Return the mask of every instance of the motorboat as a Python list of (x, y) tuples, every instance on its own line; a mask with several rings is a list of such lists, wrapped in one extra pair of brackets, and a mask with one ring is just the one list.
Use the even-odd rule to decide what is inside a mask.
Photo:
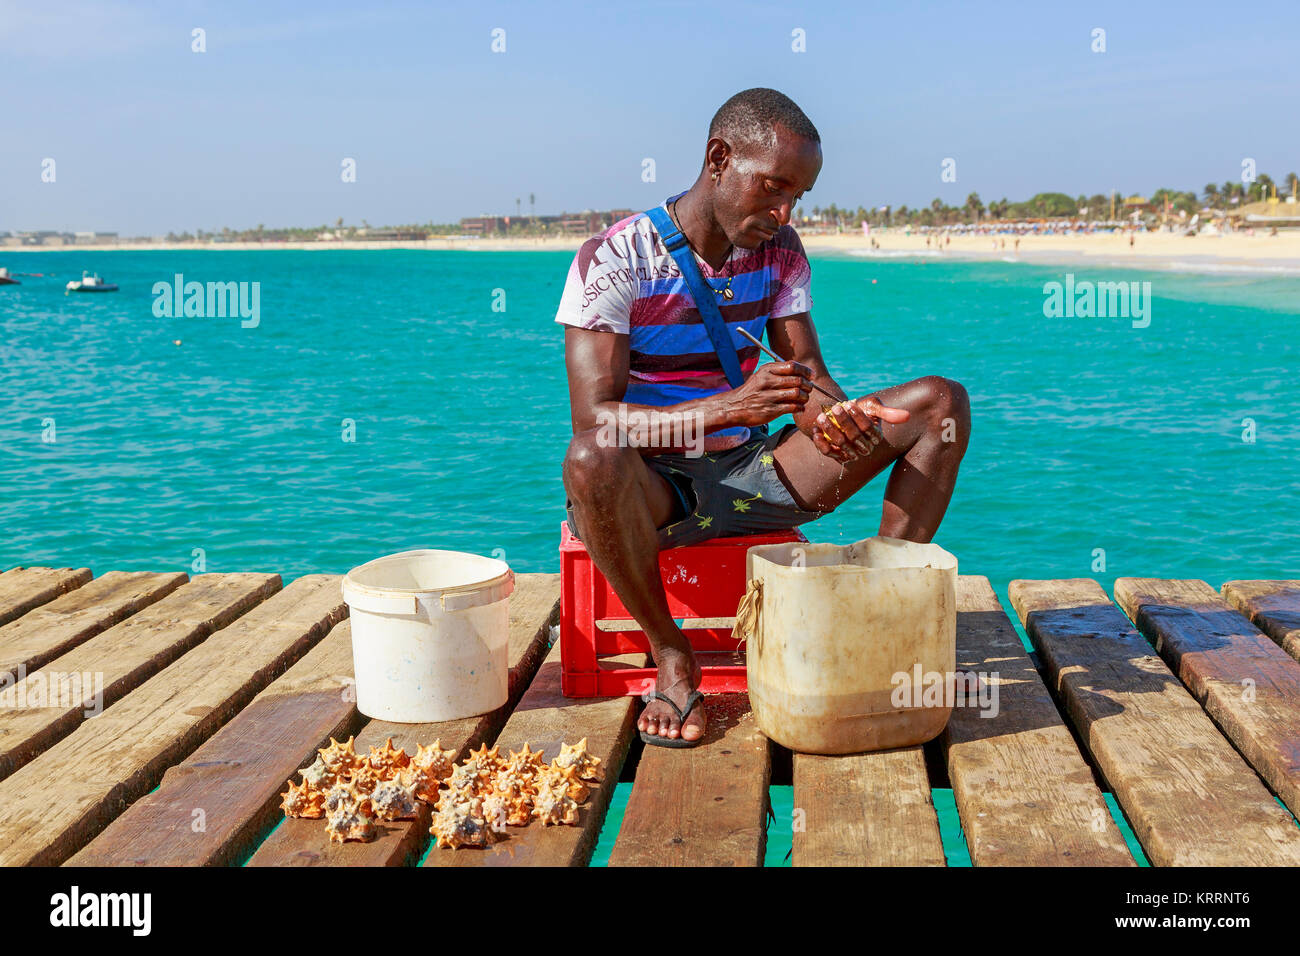
[(68, 281), (66, 288), (66, 292), (105, 292), (118, 291), (119, 287), (115, 284), (105, 283), (97, 273), (84, 272), (81, 280)]
[(0, 267), (0, 286), (21, 284), (19, 281), (11, 277), (7, 268)]

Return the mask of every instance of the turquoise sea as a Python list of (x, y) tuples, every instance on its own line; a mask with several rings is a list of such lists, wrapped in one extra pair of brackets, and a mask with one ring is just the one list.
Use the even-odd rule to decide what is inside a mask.
[[(518, 571), (555, 570), (563, 499), (560, 465), (569, 429), (561, 327), (552, 322), (571, 252), (267, 251), (11, 253), (0, 262), (15, 273), (49, 273), (0, 291), (0, 565), (51, 564), (110, 569), (191, 569), (199, 548), (208, 571), (269, 570), (291, 578), (310, 572), (341, 572), (378, 555), (421, 546), (501, 554)], [(1121, 575), (1206, 578), (1300, 576), (1300, 346), (1300, 278), (1285, 275), (1151, 271), (1004, 262), (892, 261), (843, 257), (813, 259), (813, 313), (830, 369), (851, 395), (936, 372), (964, 382), (973, 400), (973, 438), (938, 542), (958, 556), (962, 572), (988, 575), (1001, 597), (1012, 577), (1094, 576), (1107, 587)], [(1044, 318), (1044, 284), (1067, 275), (1083, 280), (1151, 281), (1151, 325), (1136, 329), (1129, 318)], [(246, 329), (239, 318), (156, 317), (153, 286), (180, 273), (186, 281), (259, 282), (259, 323)], [(884, 475), (852, 501), (806, 530), (813, 540), (847, 542), (876, 533)], [(94, 269), (122, 290), (104, 295), (64, 295), (64, 284)]]

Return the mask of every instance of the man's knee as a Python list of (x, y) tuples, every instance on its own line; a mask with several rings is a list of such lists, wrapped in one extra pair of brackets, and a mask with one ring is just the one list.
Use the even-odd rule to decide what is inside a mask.
[(931, 426), (938, 429), (945, 440), (965, 444), (969, 434), (971, 419), (970, 397), (964, 386), (959, 381), (932, 374), (919, 380), (927, 392), (926, 405), (930, 415)]
[(563, 464), (563, 479), (566, 490), (571, 500), (580, 501), (592, 494), (609, 489), (627, 475), (626, 458), (629, 453), (635, 454), (634, 449), (608, 444), (599, 428), (576, 433), (571, 440)]

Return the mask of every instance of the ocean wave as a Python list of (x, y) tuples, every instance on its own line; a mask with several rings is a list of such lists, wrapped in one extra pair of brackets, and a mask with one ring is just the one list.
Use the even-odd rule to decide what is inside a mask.
[(1273, 275), (1300, 276), (1300, 266), (1228, 263), (1220, 262), (1198, 262), (1172, 261), (1159, 266), (1169, 271), (1207, 273), (1253, 275)]

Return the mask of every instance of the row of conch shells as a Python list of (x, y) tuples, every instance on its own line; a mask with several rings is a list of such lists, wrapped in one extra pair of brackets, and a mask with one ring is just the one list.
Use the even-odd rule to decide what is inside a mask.
[(342, 743), (331, 738), (329, 746), (319, 750), (317, 761), (301, 771), (301, 785), (289, 780), (287, 792), (282, 795), (282, 807), (287, 817), (324, 818), (330, 839), (337, 842), (374, 839), (374, 820), (413, 819), (417, 813), (417, 801), (436, 801), (442, 779), (451, 773), (455, 752), (441, 749), (440, 739), (428, 747), (419, 746), (416, 755), (408, 755), (388, 738), (382, 747), (371, 747), (368, 756), (355, 753), (353, 737)]
[(489, 750), (485, 743), (454, 768), (444, 782), (447, 788), (438, 801), (430, 832), (436, 839), (436, 847), (487, 846), (510, 826), (526, 826), (536, 818), (544, 825), (575, 825), (579, 819), (579, 805), (589, 797), (589, 782), (599, 781), (603, 775), (602, 762), (588, 751), (586, 737), (575, 745), (562, 744), (560, 755), (548, 765), (540, 752), (532, 751), (526, 741), (521, 750), (502, 757), (496, 746)]
[(342, 744), (332, 738), (313, 764), (300, 771), (301, 785), (291, 779), (281, 801), (286, 817), (325, 819), (330, 841), (371, 840), (376, 835), (374, 820), (413, 819), (417, 814), (417, 800), (435, 805), (431, 831), (438, 847), (487, 846), (508, 826), (526, 826), (535, 818), (545, 826), (578, 823), (578, 806), (589, 797), (589, 782), (599, 782), (604, 775), (600, 760), (588, 752), (586, 738), (573, 745), (562, 744), (560, 755), (548, 765), (526, 742), (521, 750), (502, 757), (497, 746), (471, 751), (462, 764), (454, 764), (455, 751), (442, 749), (440, 739), (428, 746), (418, 745), (414, 756), (394, 747), (390, 737), (382, 747), (371, 747), (368, 756), (357, 755), (352, 737)]

